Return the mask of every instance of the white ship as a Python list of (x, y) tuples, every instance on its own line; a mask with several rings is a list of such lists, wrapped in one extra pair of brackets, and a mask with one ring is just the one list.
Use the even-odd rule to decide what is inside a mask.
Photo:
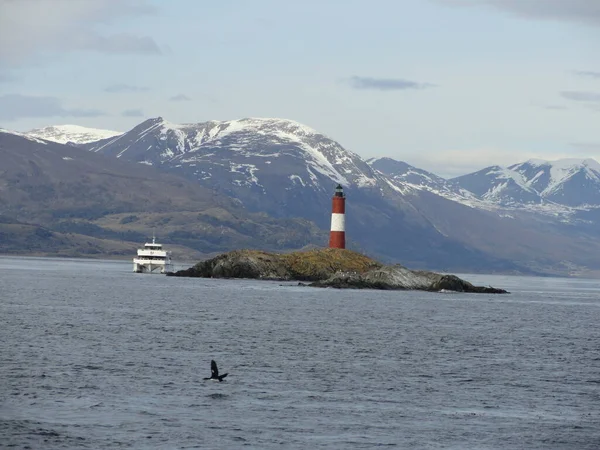
[(163, 250), (162, 244), (157, 243), (154, 235), (151, 243), (145, 243), (144, 248), (137, 249), (137, 255), (133, 260), (133, 272), (138, 273), (164, 273), (173, 271), (173, 267), (171, 259), (171, 252)]

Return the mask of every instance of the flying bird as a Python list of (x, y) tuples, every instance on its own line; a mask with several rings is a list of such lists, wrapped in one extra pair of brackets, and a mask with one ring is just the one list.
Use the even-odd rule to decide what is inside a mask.
[(217, 365), (215, 361), (211, 359), (211, 377), (205, 378), (203, 379), (206, 380), (210, 380), (217, 381), (221, 382), (228, 374), (226, 373), (222, 375), (219, 375), (219, 373)]

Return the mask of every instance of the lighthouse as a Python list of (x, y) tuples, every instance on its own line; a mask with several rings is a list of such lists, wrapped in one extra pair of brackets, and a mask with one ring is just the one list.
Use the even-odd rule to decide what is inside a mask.
[(338, 248), (345, 249), (345, 197), (342, 186), (338, 184), (335, 190), (335, 193), (332, 199), (332, 208), (331, 227), (329, 244), (329, 248)]

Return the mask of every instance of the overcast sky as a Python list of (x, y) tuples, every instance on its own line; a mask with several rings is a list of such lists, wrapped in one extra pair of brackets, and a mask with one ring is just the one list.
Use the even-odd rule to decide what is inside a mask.
[(279, 117), (299, 121), (334, 139), (363, 157), (389, 156), (445, 176), (456, 176), (494, 164), (507, 165), (531, 158), (600, 157), (600, 0), (166, 0), (0, 0), (0, 127), (22, 131), (49, 125), (70, 124), (125, 131), (147, 118), (159, 116), (176, 123), (256, 117)]

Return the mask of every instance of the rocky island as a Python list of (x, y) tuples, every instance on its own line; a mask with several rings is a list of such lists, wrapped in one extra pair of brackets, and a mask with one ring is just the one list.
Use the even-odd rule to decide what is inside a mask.
[(426, 271), (414, 271), (399, 265), (385, 265), (364, 255), (347, 249), (326, 248), (281, 254), (254, 250), (240, 250), (232, 251), (198, 263), (191, 268), (167, 274), (168, 276), (214, 278), (237, 278), (288, 281), (310, 282), (309, 286), (360, 289), (447, 291), (482, 293), (508, 293), (504, 289), (476, 286), (453, 275), (447, 275)]

